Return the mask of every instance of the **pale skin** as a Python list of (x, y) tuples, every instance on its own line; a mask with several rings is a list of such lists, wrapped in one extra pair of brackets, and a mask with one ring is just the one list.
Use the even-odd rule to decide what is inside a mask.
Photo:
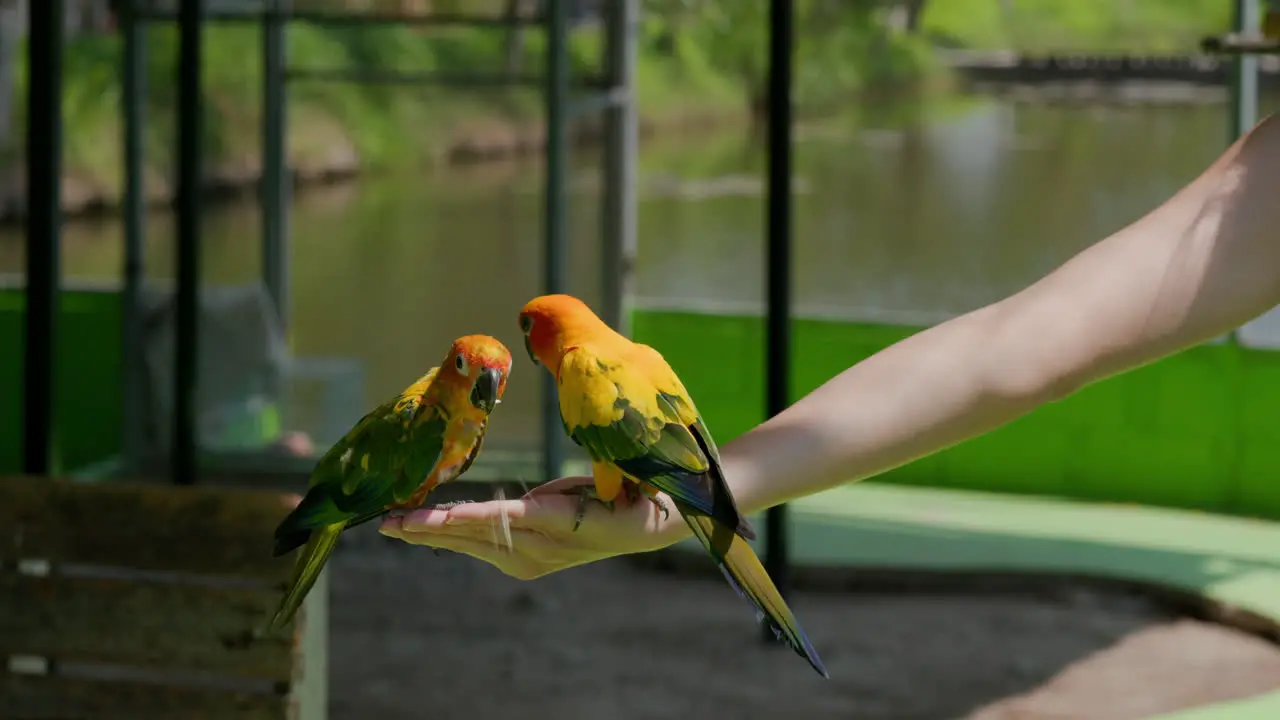
[[(1225, 151), (1208, 169), (1157, 209), (1088, 248), (1022, 292), (920, 332), (845, 370), (774, 418), (720, 447), (726, 476), (740, 508), (749, 514), (847, 482), (867, 478), (999, 427), (1044, 404), (1064, 398), (1084, 386), (1221, 336), (1280, 303), (1280, 118), (1270, 116)], [(690, 535), (676, 513), (664, 518), (649, 501), (618, 497), (613, 511), (591, 502), (578, 531), (573, 531), (578, 499), (563, 490), (590, 481), (589, 477), (556, 479), (519, 499), (458, 505), (448, 509), (423, 509), (382, 522), (381, 533), (410, 543), (458, 551), (485, 561), (516, 578), (530, 579), (604, 558), (665, 547)], [(512, 546), (495, 546), (490, 526), (509, 518)]]

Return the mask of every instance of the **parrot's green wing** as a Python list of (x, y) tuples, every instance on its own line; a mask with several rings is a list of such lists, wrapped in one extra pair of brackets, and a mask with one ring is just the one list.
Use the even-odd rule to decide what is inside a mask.
[(625, 473), (671, 496), (677, 503), (717, 519), (752, 540), (756, 534), (738, 509), (724, 482), (717, 449), (682, 384), (656, 351), (638, 344), (629, 361), (607, 357), (587, 346), (576, 347), (565, 355), (560, 368), (558, 392), (562, 418), (568, 435), (596, 461), (612, 463)]
[(427, 476), (441, 452), (446, 419), (434, 405), (425, 402), (424, 395), (435, 373), (434, 368), (403, 392), (367, 414), (321, 458), (311, 476), (309, 490), (297, 507), (281, 523), (275, 533), (275, 555), (284, 554), (306, 542), (311, 530), (340, 522), (353, 526), (380, 516), (394, 503), (405, 501)]

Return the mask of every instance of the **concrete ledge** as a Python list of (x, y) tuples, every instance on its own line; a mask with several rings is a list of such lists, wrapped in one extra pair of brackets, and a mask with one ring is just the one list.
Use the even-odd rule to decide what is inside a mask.
[[(907, 584), (932, 586), (963, 581), (969, 589), (977, 582), (995, 592), (1052, 587), (1052, 579), (1139, 587), (1182, 605), (1188, 612), (1280, 640), (1280, 523), (1186, 511), (929, 488), (864, 483), (835, 489), (792, 503), (792, 549), (797, 587), (837, 589)], [(1161, 720), (1243, 720), (1280, 718), (1280, 691), (1159, 716)], [(638, 562), (680, 569), (697, 567), (713, 572), (692, 538), (664, 551), (634, 557)], [(765, 533), (763, 516), (752, 517), (760, 537), (756, 544), (762, 552)]]

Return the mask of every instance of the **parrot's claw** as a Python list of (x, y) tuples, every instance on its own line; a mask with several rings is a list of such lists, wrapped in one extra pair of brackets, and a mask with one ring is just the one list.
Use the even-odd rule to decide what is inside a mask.
[(664, 520), (669, 519), (670, 509), (667, 503), (661, 498), (654, 496), (648, 496), (648, 498), (657, 508), (661, 513)]
[(589, 484), (584, 484), (561, 491), (561, 494), (568, 495), (576, 495), (578, 498), (578, 503), (575, 514), (574, 523), (572, 530), (576, 532), (585, 516), (586, 506), (588, 500), (592, 500), (606, 507), (611, 511), (614, 509), (614, 504), (610, 501), (605, 501), (601, 500), (597, 497), (595, 487)]
[(632, 484), (624, 485), (624, 491), (631, 502), (638, 502), (640, 498), (644, 498), (650, 501), (662, 515), (664, 520), (669, 519), (670, 509), (667, 503), (661, 498), (654, 494), (651, 494), (637, 485)]

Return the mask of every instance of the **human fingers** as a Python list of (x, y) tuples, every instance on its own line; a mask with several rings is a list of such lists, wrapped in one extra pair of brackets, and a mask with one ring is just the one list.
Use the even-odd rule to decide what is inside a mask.
[(499, 536), (496, 532), (484, 538), (439, 532), (411, 532), (392, 526), (383, 531), (385, 535), (416, 545), (459, 552), (492, 565), (504, 573), (521, 580), (531, 580), (557, 570), (572, 566), (592, 559), (535, 531), (512, 529), (504, 536)]
[(514, 552), (509, 548), (500, 546), (493, 542), (469, 537), (428, 533), (404, 533), (399, 537), (407, 542), (461, 553), (494, 566), (504, 573), (520, 579), (531, 579), (541, 574), (540, 565), (521, 552)]
[(498, 500), (460, 504), (447, 510), (435, 508), (425, 508), (414, 510), (396, 518), (386, 518), (381, 527), (398, 527), (410, 532), (426, 532), (473, 535), (480, 529), (492, 526), (528, 529), (547, 534), (561, 534), (573, 531), (574, 519), (579, 506), (577, 497), (557, 494), (549, 494), (537, 497), (529, 497), (513, 500)]
[(411, 513), (406, 519), (406, 528), (417, 529), (417, 521), (423, 521), (422, 529), (436, 526), (462, 528), (495, 524), (504, 524), (519, 528), (534, 530), (549, 534), (572, 532), (575, 515), (579, 506), (577, 497), (555, 494), (546, 494), (539, 496), (508, 500), (497, 500), (481, 503), (469, 503), (451, 508), (443, 519), (435, 516), (418, 518)]
[(554, 555), (557, 544), (538, 531), (523, 529), (495, 523), (485, 524), (447, 525), (405, 526), (405, 517), (385, 518), (379, 529), (379, 533), (413, 544), (435, 547), (452, 538), (477, 542), (487, 545), (491, 550), (505, 552), (512, 550), (542, 556)]

